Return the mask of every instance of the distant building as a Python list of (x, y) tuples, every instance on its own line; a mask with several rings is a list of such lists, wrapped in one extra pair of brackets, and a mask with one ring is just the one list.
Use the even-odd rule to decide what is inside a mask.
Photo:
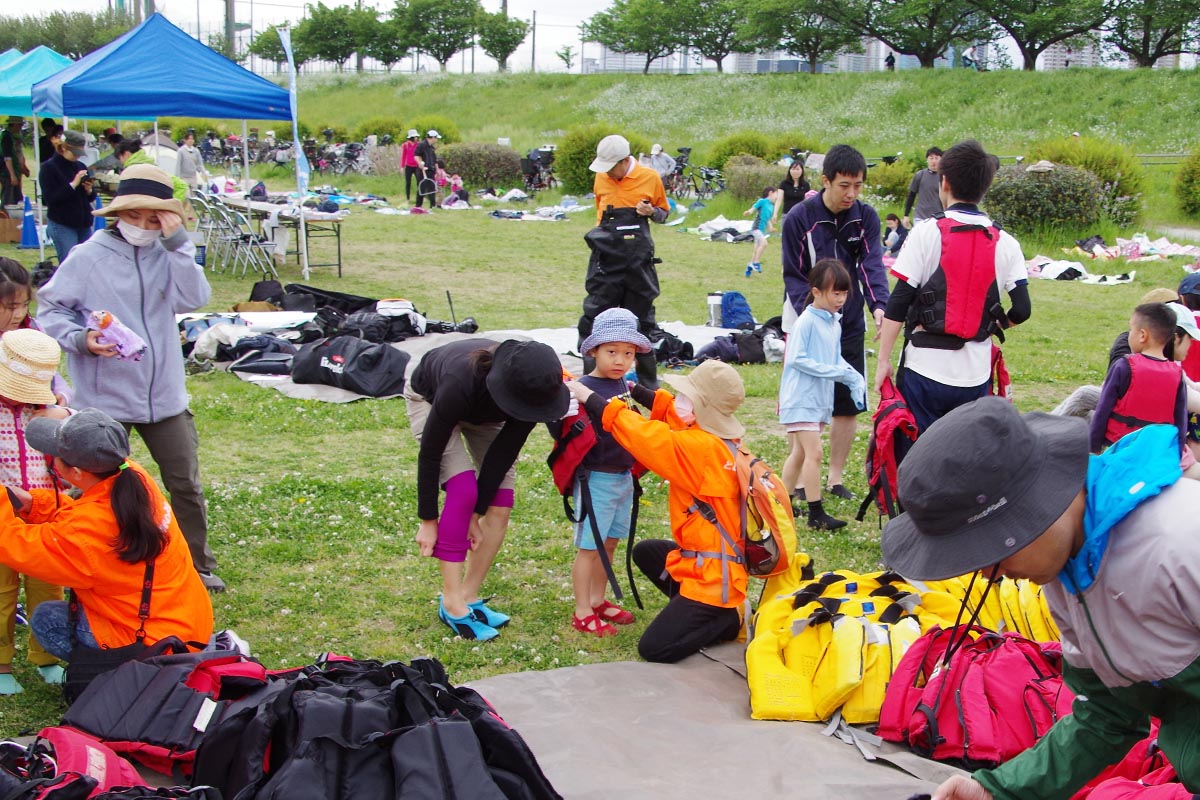
[[(621, 54), (601, 45), (599, 57), (592, 56), (584, 59), (583, 68), (584, 73), (640, 73), (645, 67), (645, 55), (638, 53)], [(682, 62), (679, 53), (673, 53), (653, 61), (649, 69), (649, 73), (677, 73)]]
[(1042, 53), (1039, 59), (1041, 69), (1047, 71), (1060, 70), (1075, 67), (1097, 67), (1102, 65), (1101, 50), (1095, 45), (1090, 43), (1074, 47), (1066, 43), (1061, 42), (1050, 46)]

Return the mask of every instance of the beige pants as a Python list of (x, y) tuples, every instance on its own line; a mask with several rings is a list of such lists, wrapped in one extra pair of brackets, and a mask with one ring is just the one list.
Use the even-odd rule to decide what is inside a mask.
[[(492, 423), (476, 424), (460, 422), (450, 436), (440, 462), (439, 485), (444, 485), (449, 478), (466, 471), (478, 471), (489, 448), (503, 427), (503, 423)], [(406, 388), (404, 395), (406, 402), (406, 410), (412, 432), (419, 444), (431, 406), (422, 396)], [(507, 472), (499, 488), (513, 490), (515, 486), (515, 464)]]

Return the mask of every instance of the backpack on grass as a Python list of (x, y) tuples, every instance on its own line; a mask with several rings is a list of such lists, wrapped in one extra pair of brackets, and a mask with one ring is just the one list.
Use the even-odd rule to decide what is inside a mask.
[(855, 518), (861, 522), (873, 501), (881, 514), (894, 518), (902, 511), (898, 496), (898, 469), (901, 462), (917, 439), (918, 431), (913, 414), (889, 378), (882, 384), (880, 402), (873, 416), (873, 429), (868, 442), (865, 466), (869, 489)]
[(749, 330), (754, 330), (756, 323), (749, 304), (743, 293), (736, 291), (727, 291), (722, 295), (721, 304), (721, 313), (722, 327)]

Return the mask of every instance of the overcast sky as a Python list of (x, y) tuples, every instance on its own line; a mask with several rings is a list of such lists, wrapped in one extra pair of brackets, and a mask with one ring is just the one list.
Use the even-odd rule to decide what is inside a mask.
[[(536, 11), (536, 36), (537, 70), (542, 71), (563, 71), (565, 66), (553, 53), (570, 44), (577, 54), (580, 49), (578, 30), (580, 23), (611, 4), (611, 0), (508, 0), (508, 14), (531, 22)], [(197, 19), (205, 34), (224, 25), (224, 0), (156, 0), (158, 9), (174, 23), (190, 33), (196, 33)], [(302, 16), (305, 0), (235, 0), (238, 22), (253, 22), (255, 31), (263, 29), (267, 24), (297, 20)], [(99, 11), (108, 8), (109, 0), (45, 0), (37, 5), (37, 13), (59, 10), (72, 11)], [(531, 40), (527, 39), (510, 60), (513, 69), (528, 70), (531, 64)], [(463, 58), (455, 57), (448, 66), (452, 71), (470, 70), (470, 52)], [(386, 12), (393, 6), (392, 0), (363, 0), (364, 4)], [(477, 50), (475, 57), (477, 70), (493, 69), (493, 63)], [(498, 12), (501, 0), (482, 0), (484, 9)], [(351, 5), (353, 0), (324, 0), (327, 6)], [(575, 58), (575, 71), (579, 69), (579, 59)]]

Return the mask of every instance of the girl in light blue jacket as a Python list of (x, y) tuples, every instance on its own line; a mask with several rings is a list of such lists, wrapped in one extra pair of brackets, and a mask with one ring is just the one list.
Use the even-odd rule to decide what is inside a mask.
[[(790, 450), (783, 472), (785, 486), (798, 487), (801, 499), (808, 503), (808, 528), (830, 530), (844, 527), (847, 522), (830, 516), (823, 508), (821, 494), (821, 470), (823, 457), (822, 432), (831, 419), (835, 381), (848, 386), (859, 408), (865, 408), (865, 379), (841, 357), (841, 309), (847, 300), (851, 286), (851, 277), (839, 260), (828, 258), (817, 261), (809, 275), (811, 289), (810, 300), (788, 335), (779, 399), (780, 419), (787, 432)], [(797, 499), (793, 494), (793, 510), (796, 517), (800, 515)]]

